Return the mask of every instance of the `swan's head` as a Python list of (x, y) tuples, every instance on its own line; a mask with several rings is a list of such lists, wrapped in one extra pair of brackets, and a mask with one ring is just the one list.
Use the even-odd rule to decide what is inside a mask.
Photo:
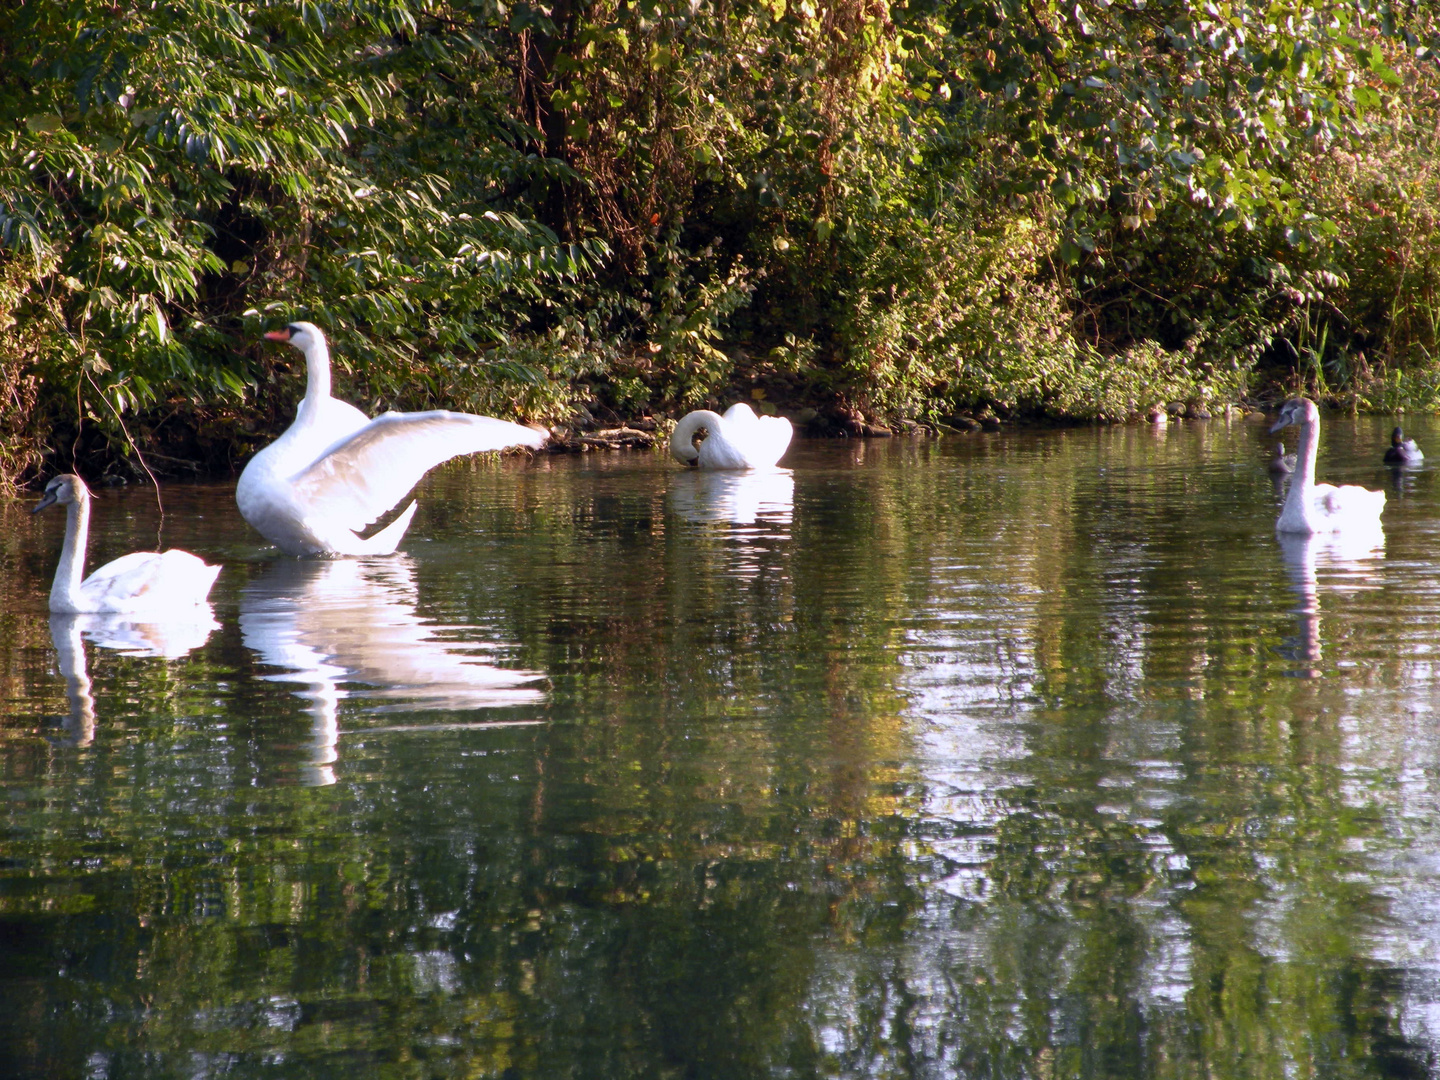
[(1318, 410), (1314, 403), (1303, 397), (1297, 397), (1289, 400), (1281, 407), (1279, 419), (1269, 430), (1272, 434), (1288, 426), (1313, 424), (1318, 421)]
[(32, 510), (32, 514), (54, 505), (67, 505), (88, 500), (91, 494), (88, 488), (78, 476), (71, 474), (62, 474), (51, 479), (46, 486), (42, 500)]
[(314, 345), (325, 345), (324, 333), (313, 323), (301, 321), (290, 323), (284, 329), (266, 332), (264, 336), (269, 340), (286, 342), (305, 353)]
[(1403, 430), (1401, 426), (1396, 426), (1393, 430), (1391, 440), (1392, 447), (1401, 447), (1404, 441)]

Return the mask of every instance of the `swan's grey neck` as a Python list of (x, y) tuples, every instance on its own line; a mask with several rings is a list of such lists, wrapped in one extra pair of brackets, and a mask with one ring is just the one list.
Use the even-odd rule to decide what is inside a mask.
[(76, 488), (73, 501), (66, 505), (66, 529), (59, 562), (50, 595), (50, 606), (52, 611), (74, 612), (78, 606), (88, 539), (90, 509), (88, 492)]
[(720, 415), (710, 410), (699, 410), (689, 413), (678, 422), (671, 436), (670, 445), (672, 456), (683, 463), (695, 462), (699, 455), (692, 441), (697, 431), (703, 427), (712, 435), (719, 432), (724, 421)]
[(1307, 417), (1300, 426), (1296, 455), (1296, 472), (1295, 481), (1301, 486), (1309, 488), (1314, 486), (1315, 467), (1318, 453), (1317, 420)]
[(306, 402), (316, 402), (331, 397), (331, 365), (327, 342), (322, 339), (317, 341), (312, 335), (312, 339), (303, 350), (307, 366), (307, 387), (305, 397)]
[(1298, 443), (1296, 453), (1296, 464), (1281, 517), (1287, 519), (1296, 516), (1296, 520), (1309, 520), (1308, 510), (1313, 489), (1318, 446), (1318, 419), (1308, 416), (1299, 423)]

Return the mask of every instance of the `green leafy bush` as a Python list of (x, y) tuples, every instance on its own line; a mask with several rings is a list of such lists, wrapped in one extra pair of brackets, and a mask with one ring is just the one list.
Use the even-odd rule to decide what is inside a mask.
[(142, 446), (168, 468), (230, 468), (283, 425), (300, 387), (281, 351), (256, 346), (262, 329), (307, 316), (331, 332), (344, 392), (367, 407), (445, 405), (556, 421), (595, 408), (666, 411), (743, 396), (767, 408), (812, 406), (836, 425), (943, 417), (959, 407), (1080, 419), (1122, 419), (1164, 398), (1214, 399), (1298, 386), (1372, 407), (1431, 403), (1436, 344), (1435, 19), (1427, 7), (1352, 0), (1079, 0), (919, 0), (901, 7), (867, 0), (679, 0), (501, 5), (491, 0), (350, 0), (346, 4), (188, 0), (144, 7), (87, 0), (30, 0), (0, 10), (0, 479), (28, 477), (43, 462), (100, 471)]

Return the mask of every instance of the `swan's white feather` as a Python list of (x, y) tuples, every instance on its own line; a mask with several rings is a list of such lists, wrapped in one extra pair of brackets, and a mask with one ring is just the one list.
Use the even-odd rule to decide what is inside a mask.
[(181, 550), (173, 549), (162, 553), (140, 552), (125, 555), (99, 568), (82, 582), (79, 590), (82, 603), (76, 610), (88, 613), (162, 613), (166, 610), (203, 604), (222, 567), (208, 565), (195, 555)]
[[(793, 429), (788, 418), (758, 416), (745, 403), (736, 403), (723, 416), (708, 410), (699, 410), (689, 413), (678, 422), (671, 439), (671, 455), (683, 463), (696, 463), (701, 469), (764, 469), (774, 467), (787, 450), (793, 435)], [(691, 441), (701, 427), (707, 431), (697, 450)]]
[(256, 454), (244, 469), (236, 489), (236, 500), (243, 517), (277, 547), (291, 555), (380, 555), (394, 553), (413, 516), (413, 504), (380, 532), (365, 538), (358, 533), (398, 504), (429, 469), (454, 456), (522, 445), (539, 448), (546, 440), (545, 434), (503, 420), (441, 410), (416, 413), (387, 413), (372, 420), (354, 407), (330, 396), (330, 359), (323, 333), (311, 323), (293, 323), (284, 331), (269, 336), (288, 341), (306, 354), (308, 385), (294, 422), (280, 438)]
[(415, 413), (386, 412), (324, 450), (317, 459), (291, 480), (295, 500), (307, 508), (307, 519), (326, 521), (357, 533), (398, 503), (431, 468), (458, 455), (497, 450), (516, 445), (542, 446), (546, 436), (520, 425), (494, 418), (440, 410)]
[(1385, 504), (1386, 498), (1384, 491), (1372, 491), (1357, 485), (1346, 485), (1338, 487), (1327, 484), (1316, 484), (1313, 489), (1312, 498), (1318, 512), (1328, 519), (1341, 520), (1353, 517), (1361, 521), (1368, 521), (1379, 516)]

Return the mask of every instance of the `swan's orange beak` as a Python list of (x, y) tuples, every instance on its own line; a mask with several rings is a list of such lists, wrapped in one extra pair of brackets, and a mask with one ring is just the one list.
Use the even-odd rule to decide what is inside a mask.
[(265, 332), (264, 337), (269, 340), (284, 342), (289, 342), (291, 337), (291, 331), (287, 328)]

